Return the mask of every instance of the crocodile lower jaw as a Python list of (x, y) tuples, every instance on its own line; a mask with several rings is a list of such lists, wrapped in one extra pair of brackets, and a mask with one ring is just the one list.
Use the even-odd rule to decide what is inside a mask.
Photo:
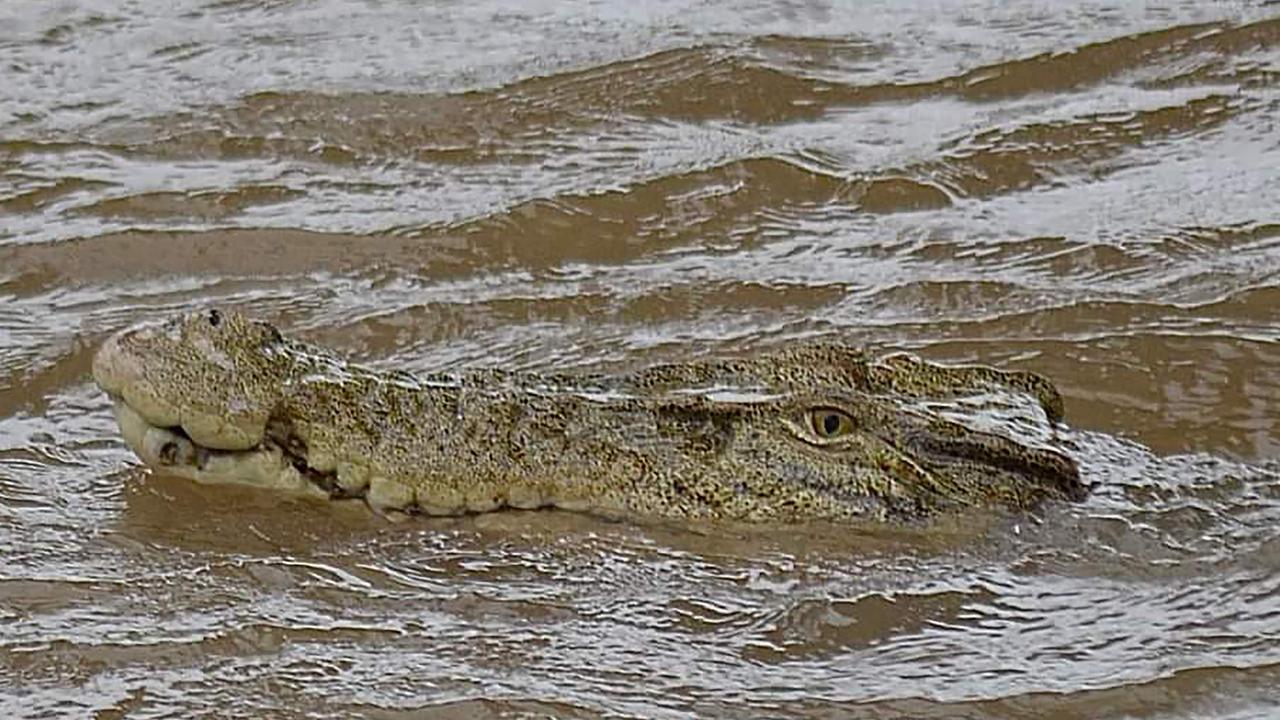
[[(114, 415), (126, 444), (149, 467), (158, 472), (206, 485), (239, 485), (270, 490), (290, 496), (317, 500), (358, 501), (378, 515), (394, 520), (417, 514), (451, 516), (488, 511), (504, 507), (533, 509), (555, 505), (542, 495), (534, 492), (510, 493), (500, 501), (458, 504), (424, 503), (414, 492), (396, 484), (381, 486), (376, 482), (345, 486), (339, 482), (338, 473), (319, 471), (309, 466), (305, 455), (298, 452), (290, 433), (274, 426), (250, 448), (241, 450), (214, 449), (197, 443), (180, 426), (159, 426), (119, 395), (111, 394)], [(560, 502), (559, 506), (569, 509), (589, 509), (585, 503)]]

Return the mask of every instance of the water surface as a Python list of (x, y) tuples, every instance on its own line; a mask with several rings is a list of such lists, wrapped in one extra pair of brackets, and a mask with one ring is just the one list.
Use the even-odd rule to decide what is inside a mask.
[[(593, 2), (451, 3), (254, 0), (177, 0), (167, 3), (7, 0), (0, 12), (0, 708), (16, 717), (1270, 718), (1280, 709), (1280, 103), (1280, 16), (1274, 3)], [(928, 531), (815, 528), (716, 529), (620, 524), (554, 511), (400, 523), (245, 492), (199, 488), (138, 469), (87, 373), (93, 348), (110, 332), (141, 319), (210, 302), (233, 305), (377, 366), (424, 370), (482, 366), (605, 369), (721, 352), (748, 352), (815, 337), (1050, 374), (1068, 398), (1064, 445), (1099, 488), (1087, 502), (1020, 517), (969, 518)]]

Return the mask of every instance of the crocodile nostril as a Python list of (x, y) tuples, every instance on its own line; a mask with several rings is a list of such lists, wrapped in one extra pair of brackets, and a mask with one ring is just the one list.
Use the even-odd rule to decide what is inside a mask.
[(170, 441), (163, 444), (159, 450), (158, 455), (161, 462), (166, 465), (175, 465), (177, 462), (177, 458), (179, 450), (177, 442)]

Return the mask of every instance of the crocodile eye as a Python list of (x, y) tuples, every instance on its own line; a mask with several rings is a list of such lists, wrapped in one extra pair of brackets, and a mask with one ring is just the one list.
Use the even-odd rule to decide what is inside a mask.
[(821, 439), (834, 439), (852, 432), (854, 428), (854, 423), (851, 417), (844, 413), (837, 410), (825, 409), (811, 410), (809, 418), (813, 431)]
[(208, 322), (213, 327), (217, 327), (220, 325), (222, 318), (221, 313), (216, 309), (211, 309), (208, 314)]

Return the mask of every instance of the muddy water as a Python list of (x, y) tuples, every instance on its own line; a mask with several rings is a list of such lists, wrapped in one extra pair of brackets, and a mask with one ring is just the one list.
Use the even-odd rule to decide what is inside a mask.
[[(8, 0), (0, 5), (0, 706), (5, 717), (463, 717), (1276, 718), (1280, 705), (1280, 20), (1275, 3), (861, 3), (849, 8), (797, 2), (422, 3), (261, 0), (176, 0), (168, 3)], [(926, 532), (827, 528), (738, 530), (636, 526), (562, 513), (513, 513), (397, 524), (247, 492), (204, 489), (142, 471), (119, 441), (105, 401), (86, 377), (92, 348), (109, 332), (139, 319), (212, 301), (248, 309), (302, 336), (386, 367), (604, 368), (823, 337), (1049, 373), (1063, 388), (1071, 429), (1062, 442), (1100, 487), (1086, 503), (1023, 517), (970, 518)]]

